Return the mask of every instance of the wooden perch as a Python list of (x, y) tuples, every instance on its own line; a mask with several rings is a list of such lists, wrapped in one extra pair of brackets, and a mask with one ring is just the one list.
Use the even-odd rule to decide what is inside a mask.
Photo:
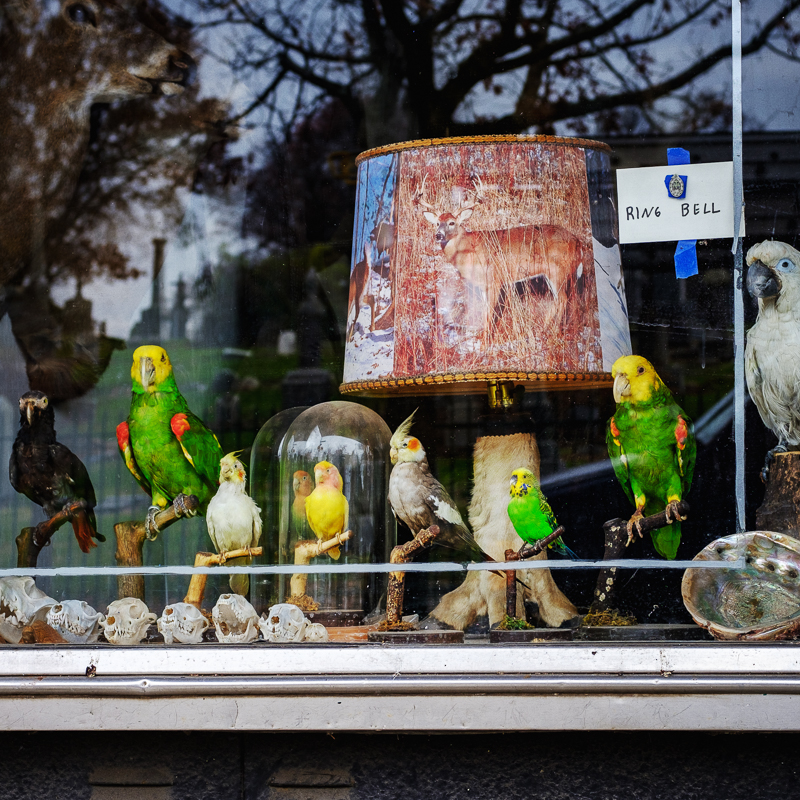
[[(626, 548), (628, 539), (627, 520), (618, 518), (607, 521), (603, 526), (605, 539), (605, 548), (603, 560), (615, 560), (621, 558)], [(612, 599), (616, 578), (617, 568), (604, 568), (599, 571), (590, 612), (598, 612), (607, 610), (612, 607)], [(651, 531), (668, 525), (667, 514), (665, 510), (655, 514), (641, 519), (639, 526), (642, 533), (646, 534)], [(690, 509), (687, 501), (679, 501), (677, 508), (682, 519), (687, 517)]]
[[(509, 549), (505, 550), (505, 561), (524, 560), (535, 556), (547, 548), (549, 544), (559, 538), (565, 531), (564, 526), (558, 526), (551, 534), (533, 543), (524, 543), (520, 550)], [(505, 570), (506, 586), (506, 615), (515, 619), (517, 612), (517, 587), (518, 579), (516, 570)]]
[[(353, 537), (353, 530), (349, 530), (339, 533), (327, 540), (300, 540), (295, 545), (294, 564), (299, 565), (309, 565), (312, 558), (319, 557), (335, 547), (341, 545)], [(297, 605), (304, 610), (317, 610), (318, 606), (306, 593), (308, 573), (294, 573), (290, 581), (290, 596), (285, 601)]]
[[(144, 521), (129, 521), (117, 523), (114, 527), (117, 542), (116, 559), (117, 566), (134, 567), (143, 565), (143, 545), (147, 537)], [(144, 600), (144, 575), (118, 575), (118, 598), (135, 597)], [(154, 520), (158, 528), (162, 530), (182, 518), (173, 504), (155, 514)], [(184, 498), (187, 509), (194, 510), (200, 507), (199, 499), (192, 494)]]
[[(407, 629), (408, 625), (402, 622), (404, 591), (405, 572), (391, 572), (389, 576), (387, 595), (387, 614), (385, 626), (386, 630)], [(390, 563), (400, 564), (410, 562), (418, 551), (429, 546), (440, 533), (440, 527), (433, 524), (430, 528), (421, 530), (411, 541), (394, 547), (390, 556)]]
[(49, 519), (44, 521), (33, 527), (25, 527), (16, 538), (16, 543), (18, 552), (17, 567), (25, 567), (36, 568), (38, 561), (38, 557), (42, 549), (49, 544), (52, 537), (57, 530), (72, 519), (75, 512), (86, 507), (86, 502), (82, 499), (68, 504)]
[[(263, 552), (262, 546), (252, 548), (242, 548), (217, 554), (201, 551), (196, 554), (194, 567), (206, 567), (224, 565), (228, 559), (248, 556), (252, 557), (261, 556)], [(183, 601), (201, 609), (208, 576), (207, 574), (196, 574), (191, 576), (189, 587)]]

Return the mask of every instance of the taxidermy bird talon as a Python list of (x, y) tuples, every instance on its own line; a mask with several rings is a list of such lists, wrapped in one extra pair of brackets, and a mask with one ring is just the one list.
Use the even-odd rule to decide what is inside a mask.
[(643, 515), (642, 510), (638, 508), (627, 524), (628, 539), (626, 543), (626, 547), (632, 543), (635, 539), (634, 532), (638, 533), (639, 538), (643, 538), (643, 533), (641, 529), (641, 522)]
[(668, 524), (671, 524), (676, 521), (682, 521), (684, 518), (680, 514), (678, 507), (678, 501), (670, 501), (665, 508), (665, 516)]
[(157, 505), (149, 507), (145, 521), (145, 530), (146, 538), (151, 541), (155, 540), (160, 532), (160, 530), (155, 521), (155, 517), (161, 510)]
[(191, 517), (196, 516), (198, 510), (190, 508), (187, 504), (188, 497), (185, 493), (180, 493), (174, 499), (173, 504), (177, 517)]
[(780, 443), (768, 452), (766, 457), (764, 466), (760, 474), (762, 482), (766, 484), (769, 480), (769, 475), (773, 461), (775, 460), (775, 455), (779, 453), (785, 453), (789, 451), (787, 444)]

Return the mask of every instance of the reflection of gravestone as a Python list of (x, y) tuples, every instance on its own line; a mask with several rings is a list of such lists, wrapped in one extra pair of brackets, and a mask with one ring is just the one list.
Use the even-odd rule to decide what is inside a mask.
[(329, 371), (320, 367), (322, 343), (335, 335), (331, 329), (336, 323), (332, 310), (322, 299), (323, 290), (315, 271), (311, 268), (305, 277), (305, 296), (298, 308), (297, 334), (299, 355), (299, 369), (293, 370), (287, 373), (282, 383), (283, 408), (305, 405), (316, 405), (330, 400), (333, 389), (333, 376)]
[(182, 340), (186, 338), (186, 331), (189, 313), (189, 310), (186, 305), (187, 297), (187, 292), (186, 283), (181, 275), (176, 284), (176, 292), (174, 301), (170, 316), (170, 339), (175, 340)]

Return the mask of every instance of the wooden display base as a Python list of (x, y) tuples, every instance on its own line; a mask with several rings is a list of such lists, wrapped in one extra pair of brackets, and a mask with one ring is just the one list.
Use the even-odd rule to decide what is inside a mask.
[(304, 612), (307, 619), (313, 623), (319, 623), (328, 628), (351, 627), (360, 626), (365, 614), (363, 610), (318, 609), (318, 610)]
[(422, 644), (426, 645), (443, 644), (464, 644), (464, 632), (455, 630), (430, 630), (396, 631), (370, 631), (368, 635), (368, 642), (375, 643), (401, 645), (413, 645)]
[(574, 637), (574, 628), (531, 628), (516, 630), (490, 629), (489, 634), (489, 642), (493, 644), (501, 644), (561, 641), (572, 641)]
[(583, 626), (575, 630), (574, 637), (575, 641), (591, 641), (595, 642), (608, 641), (632, 642), (651, 641), (710, 641), (714, 638), (704, 629), (699, 626), (691, 624), (637, 624), (628, 626)]

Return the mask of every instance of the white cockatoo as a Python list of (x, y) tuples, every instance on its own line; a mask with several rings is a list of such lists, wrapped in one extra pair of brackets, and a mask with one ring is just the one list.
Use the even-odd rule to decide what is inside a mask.
[(776, 241), (765, 241), (750, 248), (747, 254), (747, 287), (751, 295), (758, 299), (758, 318), (748, 333), (745, 354), (745, 370), (749, 392), (765, 425), (778, 436), (778, 445), (769, 452), (762, 476), (766, 481), (770, 464), (775, 453), (785, 452), (800, 445), (800, 253), (788, 244)]
[[(220, 483), (218, 491), (209, 503), (206, 518), (208, 532), (217, 552), (223, 555), (228, 552), (239, 549), (256, 547), (263, 531), (260, 508), (246, 492), (246, 480), (244, 467), (234, 452), (226, 455), (220, 461)], [(249, 578), (247, 574), (230, 575), (229, 585), (234, 593), (246, 595), (249, 588)], [(226, 565), (251, 564), (252, 557), (247, 556), (225, 560)]]

